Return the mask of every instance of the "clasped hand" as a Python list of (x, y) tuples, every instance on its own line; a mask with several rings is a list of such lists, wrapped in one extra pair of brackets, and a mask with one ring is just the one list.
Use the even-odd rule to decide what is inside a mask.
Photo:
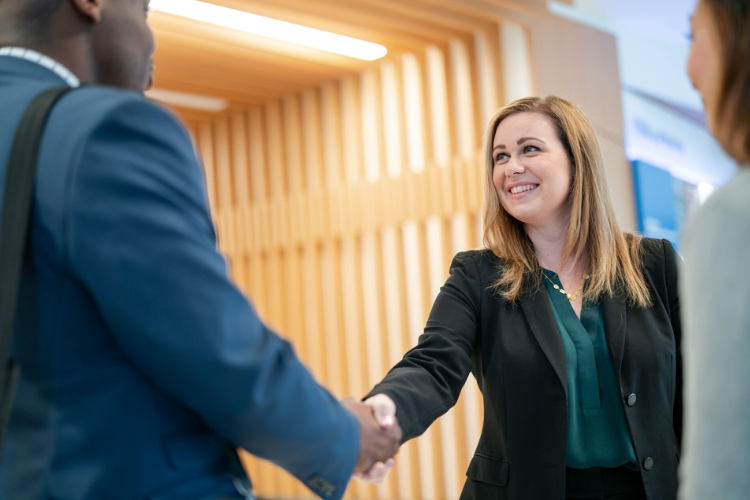
[(364, 403), (359, 403), (350, 398), (343, 400), (342, 404), (355, 414), (360, 423), (361, 435), (360, 451), (355, 469), (354, 478), (368, 482), (381, 483), (387, 473), (395, 464), (394, 458), (399, 449), (402, 432), (396, 416), (395, 403), (385, 394), (380, 394), (367, 399)]

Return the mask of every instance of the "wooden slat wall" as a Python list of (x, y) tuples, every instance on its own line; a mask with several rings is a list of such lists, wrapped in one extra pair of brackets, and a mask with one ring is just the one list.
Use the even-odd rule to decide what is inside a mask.
[[(423, 53), (408, 53), (373, 65), (362, 73), (316, 87), (190, 127), (203, 158), (209, 194), (222, 249), (230, 263), (234, 281), (246, 292), (265, 321), (295, 344), (297, 352), (318, 379), (337, 396), (362, 397), (415, 342), (422, 331), (434, 297), (447, 276), (449, 262), (456, 252), (479, 246), (482, 168), (478, 160), (483, 116), (477, 117), (478, 101), (495, 106), (502, 100), (496, 76), (500, 74), (499, 45), (499, 31), (428, 47)], [(420, 437), (402, 447), (396, 467), (380, 487), (353, 482), (347, 497), (367, 499), (457, 499), (481, 424), (481, 399), (473, 377), (457, 406)], [(259, 496), (308, 498), (312, 496), (295, 479), (264, 461), (244, 456)]]
[[(474, 34), (427, 46), (424, 51), (400, 53), (354, 74), (209, 120), (186, 120), (204, 161), (208, 191), (222, 250), (227, 256), (235, 282), (249, 295), (262, 318), (295, 345), (297, 353), (319, 380), (338, 397), (365, 395), (417, 340), (455, 252), (481, 246), (481, 214), (484, 182), (480, 143), (487, 119), (506, 99), (534, 92), (540, 60), (551, 57), (539, 43), (536, 52), (521, 12), (516, 19), (481, 25)], [(457, 500), (481, 429), (482, 400), (475, 382), (471, 376), (456, 407), (432, 426), (423, 436), (403, 446), (393, 471), (381, 486), (352, 482), (346, 497), (364, 499)], [(300, 483), (268, 463), (244, 456), (258, 494), (265, 497), (313, 498)], [(580, 53), (573, 71), (586, 79), (586, 56)], [(556, 91), (553, 83), (545, 82), (545, 90)], [(605, 93), (618, 96), (619, 87)], [(613, 49), (601, 57), (615, 57)]]
[[(212, 120), (189, 123), (206, 170), (207, 187), (221, 246), (231, 265), (233, 280), (246, 292), (265, 321), (294, 344), (299, 355), (315, 375), (336, 397), (361, 397), (417, 342), (436, 294), (446, 278), (450, 261), (456, 252), (480, 246), (483, 167), (478, 159), (485, 111), (479, 116), (476, 110), (501, 103), (499, 25), (493, 31), (483, 31), (473, 38), (458, 38), (443, 46), (431, 45), (423, 53), (406, 53), (373, 65), (360, 73)], [(405, 445), (389, 478), (380, 486), (352, 482), (347, 498), (378, 499), (457, 499), (481, 427), (481, 397), (472, 377), (456, 408), (433, 425), (424, 436)], [(296, 480), (270, 464), (246, 455), (242, 458), (252, 476), (258, 496), (311, 498)]]

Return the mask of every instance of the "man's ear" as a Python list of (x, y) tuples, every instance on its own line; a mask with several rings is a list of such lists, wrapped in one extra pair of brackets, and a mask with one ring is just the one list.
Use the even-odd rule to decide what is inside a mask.
[(103, 0), (69, 0), (75, 10), (92, 22), (97, 24), (101, 22), (102, 15), (101, 13)]

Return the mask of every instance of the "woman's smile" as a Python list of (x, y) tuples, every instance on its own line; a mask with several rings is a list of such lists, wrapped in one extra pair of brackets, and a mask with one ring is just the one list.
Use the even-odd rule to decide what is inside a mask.
[(524, 198), (532, 194), (539, 186), (539, 184), (533, 183), (515, 183), (510, 185), (509, 184), (507, 191), (512, 199), (516, 200), (519, 199)]

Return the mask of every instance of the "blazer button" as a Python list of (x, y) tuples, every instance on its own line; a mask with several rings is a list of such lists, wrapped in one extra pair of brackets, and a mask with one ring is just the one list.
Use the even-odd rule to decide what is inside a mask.
[(635, 393), (631, 393), (627, 398), (627, 405), (631, 407), (635, 405), (637, 399)]
[(653, 463), (654, 465), (653, 458), (649, 457), (645, 459), (643, 463), (643, 467), (646, 471), (650, 471), (653, 467)]

